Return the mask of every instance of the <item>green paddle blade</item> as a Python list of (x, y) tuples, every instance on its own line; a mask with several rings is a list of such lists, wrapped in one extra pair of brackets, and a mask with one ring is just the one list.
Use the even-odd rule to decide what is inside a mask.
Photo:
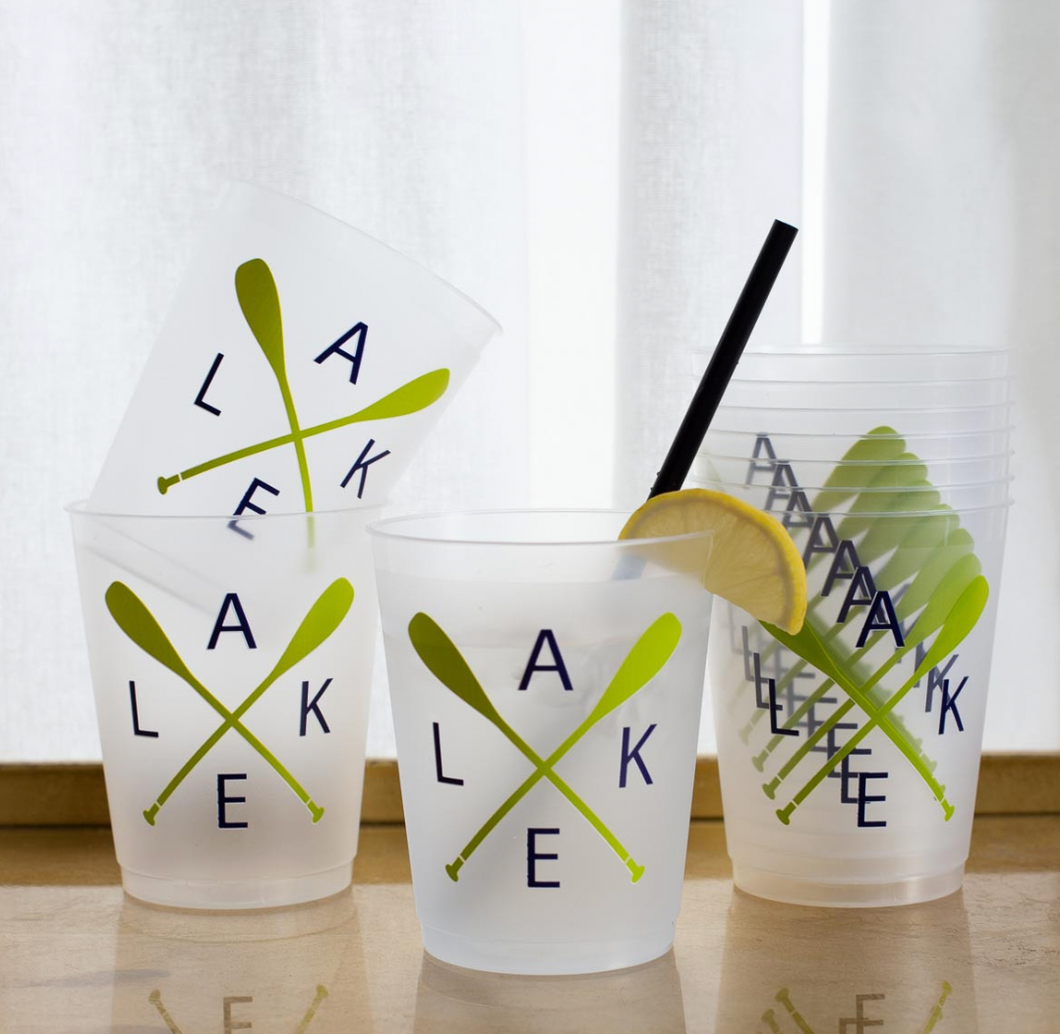
[(940, 506), (937, 513), (929, 517), (917, 516), (903, 517), (899, 515), (876, 521), (870, 526), (858, 545), (858, 555), (862, 562), (867, 564), (886, 555), (893, 549), (903, 550), (907, 549), (926, 548), (942, 543), (959, 525), (959, 519), (949, 506)]
[(128, 638), (153, 658), (186, 681), (193, 683), (197, 681), (186, 666), (154, 617), (136, 594), (123, 583), (116, 581), (110, 585), (105, 594), (106, 606), (118, 625)]
[(470, 706), (492, 722), (503, 724), (503, 720), (487, 696), (459, 650), (434, 620), (421, 611), (411, 619), (408, 630), (410, 640), (414, 649), (427, 668), (448, 689)]
[(811, 621), (807, 620), (800, 631), (794, 635), (768, 623), (762, 622), (764, 628), (785, 647), (816, 668), (827, 677), (841, 686), (849, 686), (852, 677), (847, 672), (843, 663), (831, 653)]
[(588, 721), (594, 723), (626, 701), (657, 675), (670, 658), (680, 641), (682, 630), (679, 620), (673, 613), (666, 613), (656, 620), (639, 638), (629, 652), (590, 714)]
[(941, 574), (959, 558), (974, 549), (974, 542), (966, 529), (956, 528), (952, 534), (946, 534), (946, 522), (933, 519), (920, 524), (936, 525), (927, 547), (911, 540), (913, 535), (904, 538), (882, 569), (876, 579), (877, 588), (895, 588), (912, 578), (925, 576), (929, 568), (939, 568)]
[(937, 637), (908, 684), (913, 684), (934, 667), (943, 662), (960, 644), (974, 628), (985, 608), (989, 594), (988, 583), (984, 576), (979, 575), (971, 581), (953, 604)]
[(866, 437), (855, 442), (843, 456), (841, 462), (888, 462), (898, 459), (905, 451), (906, 442), (901, 437), (894, 437), (898, 434), (893, 428), (882, 426), (871, 430)]
[(352, 604), (354, 597), (354, 588), (346, 578), (339, 578), (330, 584), (314, 603), (296, 631), (292, 639), (277, 663), (274, 672), (275, 676), (282, 673), (307, 656), (331, 636), (344, 619)]
[(448, 387), (450, 376), (448, 369), (443, 368), (429, 372), (407, 383), (358, 412), (358, 419), (362, 421), (397, 417), (414, 413), (426, 408), (443, 396)]
[(894, 463), (882, 464), (867, 477), (864, 469), (838, 466), (825, 482), (825, 487), (836, 490), (819, 492), (814, 500), (813, 509), (819, 512), (829, 512), (853, 495), (859, 495), (870, 502), (885, 495), (878, 489), (907, 487), (925, 482), (928, 473), (926, 465), (916, 462), (917, 457), (910, 453), (903, 453), (894, 458)]
[(981, 564), (974, 553), (968, 552), (957, 558), (955, 562), (951, 559), (951, 565), (939, 575), (933, 565), (926, 565), (921, 574), (913, 581), (899, 603), (899, 616), (903, 617), (914, 614), (923, 607), (925, 611), (944, 608), (937, 618), (940, 624), (948, 611), (970, 582), (981, 573)]
[(248, 325), (276, 375), (281, 381), (285, 380), (285, 362), (281, 312), (277, 289), (269, 267), (262, 259), (253, 259), (239, 266), (235, 275), (235, 287), (240, 306)]

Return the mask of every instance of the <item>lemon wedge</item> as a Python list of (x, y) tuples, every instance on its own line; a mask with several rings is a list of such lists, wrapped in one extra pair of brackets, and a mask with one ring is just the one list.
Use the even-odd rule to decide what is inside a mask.
[(780, 522), (743, 501), (723, 493), (702, 489), (686, 489), (652, 497), (633, 513), (620, 533), (619, 539), (667, 537), (709, 530), (713, 531), (713, 545), (703, 578), (705, 588), (751, 614), (754, 618), (777, 626), (792, 634), (798, 633), (805, 619), (807, 600), (805, 568), (799, 551)]

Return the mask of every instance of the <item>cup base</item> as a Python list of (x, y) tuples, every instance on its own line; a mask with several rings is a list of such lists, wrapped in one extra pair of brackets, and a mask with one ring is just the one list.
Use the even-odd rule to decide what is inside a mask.
[(352, 881), (352, 862), (332, 869), (306, 875), (281, 879), (211, 880), (179, 880), (149, 876), (122, 867), (122, 881), (125, 892), (134, 898), (153, 904), (195, 910), (242, 910), (279, 907), (305, 903), (334, 895), (346, 889)]
[(882, 882), (863, 882), (821, 881), (764, 870), (733, 862), (733, 881), (738, 888), (757, 897), (789, 904), (825, 907), (885, 907), (922, 903), (947, 896), (961, 889), (964, 869), (963, 865), (944, 873)]
[(462, 937), (428, 926), (422, 927), (425, 950), (440, 961), (469, 969), (499, 973), (525, 975), (568, 975), (601, 972), (627, 968), (653, 961), (669, 951), (674, 939), (674, 924), (670, 923), (636, 939), (576, 942), (529, 942), (484, 940)]

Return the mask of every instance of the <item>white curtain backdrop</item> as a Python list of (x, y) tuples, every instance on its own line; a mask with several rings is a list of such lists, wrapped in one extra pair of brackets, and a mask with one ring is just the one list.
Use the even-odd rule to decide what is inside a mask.
[(824, 187), (825, 207), (823, 332), (825, 341), (936, 346), (963, 342), (1013, 347), (1014, 380), (1013, 491), (985, 734), (987, 749), (1057, 749), (1060, 745), (1060, 695), (1055, 690), (1055, 673), (1060, 654), (1060, 553), (1057, 532), (1060, 486), (1053, 445), (1060, 434), (1056, 387), (1060, 370), (1060, 147), (1055, 113), (1060, 109), (1060, 7), (1052, 0), (937, 0), (932, 4), (894, 0), (886, 4), (833, 4), (831, 23), (828, 143)]
[[(774, 218), (802, 226), (802, 5), (770, 3), (768, 17), (740, 0), (632, 0), (624, 5), (619, 268), (618, 276), (616, 486), (618, 505), (632, 509), (644, 501), (693, 391), (691, 351), (714, 347)], [(756, 329), (756, 339), (798, 343), (800, 334), (800, 248), (794, 249)]]
[[(64, 502), (88, 494), (172, 294), (195, 233), (226, 177), (244, 179), (294, 195), (358, 226), (432, 268), (487, 307), (505, 327), (395, 493), (395, 509), (543, 505), (635, 505), (643, 498), (691, 392), (690, 350), (714, 343), (773, 217), (792, 221), (804, 231), (755, 336), (794, 343), (823, 324), (827, 339), (930, 340), (987, 336), (1016, 344), (1021, 394), (1016, 491), (988, 747), (1060, 749), (1060, 704), (1048, 681), (1058, 614), (1055, 481), (1047, 448), (1059, 420), (1048, 394), (1056, 311), (1058, 155), (1055, 139), (1057, 14), (1048, 0), (834, 5), (829, 43), (825, 0), (706, 0), (346, 0), (237, 2), (233, 0), (0, 0), (0, 429), (0, 761), (94, 759), (98, 746)], [(377, 756), (394, 751), (380, 657), (369, 748)], [(827, 174), (821, 179), (816, 107), (829, 78)], [(1014, 706), (1044, 689), (1041, 711)]]

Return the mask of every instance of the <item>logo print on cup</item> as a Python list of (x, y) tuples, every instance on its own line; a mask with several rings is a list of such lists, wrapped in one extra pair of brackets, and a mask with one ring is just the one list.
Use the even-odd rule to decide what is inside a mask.
[(154, 827), (157, 814), (178, 786), (230, 729), (235, 729), (288, 785), (311, 813), (313, 823), (318, 822), (325, 812), (280, 761), (242, 722), (242, 717), (275, 681), (326, 641), (343, 621), (353, 602), (354, 589), (347, 579), (339, 578), (330, 584), (312, 606), (271, 671), (234, 711), (230, 711), (190, 671), (153, 615), (135, 593), (120, 581), (112, 582), (105, 595), (107, 608), (125, 635), (142, 650), (184, 681), (225, 720), (191, 756), (157, 797), (155, 803), (143, 812), (146, 821)]
[(590, 713), (548, 757), (543, 759), (501, 716), (454, 643), (433, 619), (421, 611), (409, 623), (409, 637), (414, 649), (425, 665), (446, 688), (494, 725), (534, 766), (535, 771), (521, 783), (486, 821), (468, 842), (454, 862), (445, 866), (450, 878), (457, 883), (459, 871), (478, 847), (507, 814), (542, 778), (546, 778), (592, 826), (631, 873), (631, 882), (635, 883), (644, 875), (644, 869), (611, 831), (573, 789), (554, 771), (554, 767), (597, 722), (623, 704), (654, 678), (665, 665), (676, 648), (681, 636), (681, 626), (675, 615), (668, 613), (657, 619), (640, 637), (631, 649)]
[[(830, 570), (811, 612), (842, 582), (849, 582), (836, 623), (827, 632), (815, 627), (810, 615), (797, 636), (768, 625), (764, 627), (776, 641), (770, 654), (777, 666), (777, 678), (763, 678), (761, 666), (768, 654), (751, 651), (747, 629), (742, 629), (746, 679), (755, 684), (756, 712), (739, 733), (746, 744), (755, 726), (768, 712), (772, 740), (751, 760), (760, 773), (777, 747), (806, 728), (807, 734), (762, 791), (771, 799), (799, 763), (811, 752), (827, 753), (827, 760), (776, 814), (783, 824), (828, 775), (841, 777), (841, 801), (857, 805), (859, 827), (886, 826), (886, 822), (865, 819), (865, 805), (886, 798), (867, 794), (867, 781), (887, 777), (887, 772), (852, 772), (848, 757), (872, 752), (858, 746), (876, 727), (901, 751), (941, 806), (947, 822), (955, 811), (934, 771), (936, 766), (893, 709), (926, 676), (929, 711), (934, 687), (943, 689), (939, 734), (943, 734), (948, 710), (962, 727), (954, 704), (964, 682), (951, 695), (945, 674), (956, 658), (956, 649), (973, 630), (985, 608), (989, 592), (971, 537), (954, 514), (948, 519), (935, 499), (938, 516), (920, 517), (911, 514), (929, 508), (926, 468), (892, 439), (890, 428), (885, 438), (861, 440), (843, 459), (879, 463), (873, 479), (845, 482), (841, 465), (811, 504), (794, 475), (791, 464), (779, 461), (767, 436), (757, 437), (746, 481), (753, 485), (756, 472), (773, 472), (765, 509), (786, 498), (785, 523), (793, 532), (804, 527), (809, 533), (803, 557), (808, 570), (819, 558), (830, 557)], [(868, 608), (854, 652), (844, 658), (833, 644), (853, 608)], [(856, 674), (858, 663), (888, 635), (893, 636), (895, 651), (867, 678)], [(913, 654), (916, 668), (898, 689), (885, 696), (878, 684), (904, 657)], [(813, 676), (813, 668), (825, 678), (807, 697), (795, 696), (793, 679)], [(826, 695), (836, 686), (849, 697), (823, 720), (816, 718), (816, 705), (837, 703)], [(777, 725), (778, 691), (787, 689), (790, 715), (783, 726)], [(833, 508), (860, 494), (836, 529), (829, 514)], [(788, 667), (781, 665), (777, 645), (801, 659)], [(863, 723), (841, 721), (857, 706), (868, 719)], [(842, 730), (854, 731), (845, 744), (837, 745), (835, 737)], [(886, 561), (875, 576), (868, 563), (886, 557)], [(890, 511), (880, 518), (858, 516), (870, 510)], [(857, 793), (847, 794), (848, 780), (857, 781)], [(796, 510), (802, 520), (795, 526), (788, 520)]]
[[(300, 426), (286, 371), (281, 309), (276, 285), (268, 265), (261, 259), (253, 259), (239, 266), (235, 275), (236, 292), (245, 320), (274, 374), (281, 394), (291, 433), (262, 441), (194, 465), (174, 475), (157, 477), (157, 487), (162, 495), (181, 482), (242, 459), (287, 445), (295, 447), (306, 513), (313, 510), (312, 486), (304, 444), (305, 439), (357, 423), (405, 416), (427, 408), (443, 396), (449, 384), (449, 370), (441, 368), (422, 375), (353, 414), (306, 428)], [(333, 355), (340, 355), (352, 363), (350, 379), (355, 384), (363, 354), (368, 327), (361, 321), (313, 360), (319, 364)], [(341, 483), (343, 488), (358, 474), (357, 498), (361, 498), (369, 465), (390, 454), (387, 450), (368, 456), (376, 441), (371, 438)], [(233, 516), (238, 516), (248, 509), (259, 514), (265, 512), (250, 500), (258, 487), (278, 496), (279, 490), (255, 477)], [(220, 410), (206, 402), (205, 395), (225, 356), (219, 352), (195, 401), (195, 405), (219, 416)], [(341, 347), (356, 334), (358, 342), (356, 350), (352, 355)]]

